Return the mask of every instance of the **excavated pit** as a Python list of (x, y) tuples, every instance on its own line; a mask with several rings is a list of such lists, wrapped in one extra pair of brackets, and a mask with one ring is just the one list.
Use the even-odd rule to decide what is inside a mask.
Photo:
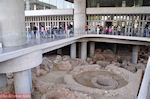
[(84, 72), (80, 74), (76, 75), (73, 77), (77, 83), (78, 83), (85, 86), (94, 88), (105, 89), (109, 90), (110, 89), (115, 89), (120, 88), (128, 84), (128, 82), (118, 75), (111, 73), (107, 71), (87, 71), (89, 72)]

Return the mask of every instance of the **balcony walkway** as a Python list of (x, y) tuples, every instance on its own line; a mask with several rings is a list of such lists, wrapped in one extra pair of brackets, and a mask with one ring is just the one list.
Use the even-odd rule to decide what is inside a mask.
[(69, 37), (63, 36), (59, 36), (53, 39), (54, 38), (48, 38), (42, 39), (44, 38), (37, 39), (33, 39), (29, 41), (24, 45), (16, 47), (3, 48), (1, 52), (0, 53), (0, 62), (2, 62), (11, 59), (27, 54), (38, 50), (42, 50), (43, 53), (49, 52), (50, 51), (55, 50), (62, 47), (69, 45), (78, 41), (78, 42), (82, 42), (82, 40), (90, 41), (102, 42), (113, 43), (125, 44), (140, 45), (144, 45), (149, 46), (150, 44), (150, 38), (140, 37), (122, 36), (118, 35), (114, 35), (98, 34), (83, 34), (85, 35), (80, 35)]

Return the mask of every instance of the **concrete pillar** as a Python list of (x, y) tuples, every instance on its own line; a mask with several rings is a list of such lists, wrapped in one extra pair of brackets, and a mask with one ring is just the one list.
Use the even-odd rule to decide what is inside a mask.
[(85, 30), (86, 20), (86, 0), (74, 0), (74, 34), (77, 35), (81, 34), (85, 34)]
[(34, 4), (34, 10), (36, 10), (36, 4)]
[(0, 74), (0, 88), (5, 87), (6, 87), (8, 83), (7, 82), (7, 78), (6, 74)]
[(22, 71), (14, 73), (14, 78), (15, 92), (17, 94), (27, 94), (31, 95), (30, 85), (29, 76), (29, 71), (27, 70), (23, 71)]
[(141, 7), (143, 4), (143, 0), (137, 0), (136, 4), (137, 2), (136, 7)]
[(30, 10), (30, 0), (26, 0), (26, 10)]
[(71, 58), (76, 58), (76, 43), (72, 43), (74, 44), (71, 44), (70, 53)]
[(28, 72), (29, 80), (30, 86), (31, 92), (32, 90), (32, 76), (31, 69), (29, 69)]
[(117, 54), (117, 44), (113, 44), (113, 49), (112, 47), (114, 54)]
[(138, 56), (139, 46), (133, 46), (132, 51), (132, 62), (133, 64), (137, 64), (138, 58)]
[(62, 49), (57, 49), (57, 54), (62, 55)]
[(91, 42), (90, 45), (90, 57), (94, 56), (95, 50), (95, 42)]
[(1, 0), (0, 3), (0, 34), (2, 37), (2, 44), (5, 46), (17, 46), (25, 44), (27, 39), (27, 36), (25, 32), (25, 22), (24, 5), (24, 0)]
[(126, 1), (124, 0), (122, 2), (122, 7), (126, 7)]
[(79, 43), (78, 46), (77, 50), (78, 48), (78, 58), (81, 58), (81, 43)]
[(46, 10), (46, 6), (44, 5), (43, 9)]
[(85, 41), (83, 42), (81, 42), (81, 59), (86, 60), (87, 58), (87, 42)]

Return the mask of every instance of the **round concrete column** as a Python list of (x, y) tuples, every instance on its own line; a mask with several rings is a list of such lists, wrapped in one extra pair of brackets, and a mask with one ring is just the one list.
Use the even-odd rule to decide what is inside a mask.
[(25, 25), (25, 21), (24, 6), (24, 0), (1, 0), (0, 3), (0, 34), (2, 37), (2, 44), (5, 46), (18, 46), (24, 44), (26, 41)]
[(76, 35), (81, 34), (85, 34), (85, 30), (86, 20), (86, 0), (74, 0), (74, 34)]
[(87, 42), (85, 41), (83, 42), (81, 42), (81, 59), (86, 60), (87, 56)]
[[(17, 57), (13, 59), (7, 61), (1, 62), (0, 63), (0, 72), (1, 74), (6, 73), (11, 73), (13, 72), (15, 77), (14, 78), (15, 86), (15, 90), (16, 94), (21, 93), (21, 94), (24, 93), (30, 95), (31, 90), (32, 88), (32, 84), (31, 69), (32, 68), (39, 66), (42, 62), (42, 50), (37, 50), (39, 51), (35, 51), (19, 57)], [(0, 83), (2, 82), (0, 77)], [(5, 81), (4, 79), (3, 82)]]
[(23, 71), (14, 73), (14, 77), (15, 91), (16, 94), (27, 94), (31, 96), (30, 84), (29, 77), (29, 71), (27, 70)]
[(30, 86), (31, 92), (32, 90), (32, 73), (30, 68), (28, 71), (29, 80)]
[(0, 88), (5, 87), (6, 87), (8, 83), (7, 82), (7, 78), (6, 74), (0, 74)]
[(90, 57), (94, 56), (95, 50), (95, 42), (91, 42), (90, 45)]
[(70, 53), (71, 58), (76, 58), (76, 43), (72, 43), (74, 44), (71, 44)]
[(133, 46), (132, 51), (132, 62), (133, 64), (137, 64), (138, 58), (138, 56), (139, 46)]

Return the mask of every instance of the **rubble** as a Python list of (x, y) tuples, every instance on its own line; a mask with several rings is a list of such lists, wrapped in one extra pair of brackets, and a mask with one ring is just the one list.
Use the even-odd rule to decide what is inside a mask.
[(57, 63), (56, 62), (55, 66), (58, 70), (67, 71), (71, 70), (72, 68), (72, 66), (69, 61), (62, 61)]
[[(130, 92), (126, 92), (126, 90), (133, 91), (131, 93), (131, 95), (135, 95), (135, 93), (133, 90), (136, 90), (136, 88), (133, 84), (137, 85), (138, 82), (139, 84), (140, 72), (141, 74), (140, 69), (145, 70), (147, 62), (147, 60), (150, 54), (147, 50), (147, 48), (141, 48), (139, 54), (138, 64), (133, 64), (129, 61), (131, 61), (131, 56), (129, 55), (125, 56), (125, 55), (120, 56), (120, 53), (127, 54), (124, 52), (120, 51), (119, 54), (115, 54), (110, 50), (106, 50), (96, 49), (95, 52), (94, 56), (90, 57), (87, 58), (86, 61), (81, 59), (77, 58), (72, 59), (70, 56), (66, 55), (62, 56), (58, 55), (49, 56), (45, 55), (43, 58), (43, 61), (41, 65), (37, 67), (32, 69), (32, 73), (33, 85), (34, 92), (31, 94), (35, 97), (32, 99), (93, 99), (92, 97), (82, 92), (86, 92), (91, 94), (95, 94), (95, 93), (99, 94), (103, 96), (114, 96), (120, 94), (125, 96), (126, 95), (130, 94)], [(96, 88), (88, 88), (82, 85), (77, 83), (74, 79), (74, 76), (78, 75), (85, 72), (92, 71), (106, 71), (104, 70), (108, 70), (108, 71), (116, 74), (119, 75), (128, 82), (128, 85), (122, 88), (117, 88), (117, 83), (113, 82), (113, 76), (108, 78), (112, 80), (110, 81), (106, 80), (102, 78), (98, 75), (94, 77), (93, 77), (92, 81)], [(61, 78), (61, 84), (57, 84), (53, 82), (45, 82), (39, 81), (40, 76), (41, 77), (46, 77), (46, 75), (52, 72), (56, 72), (57, 71), (65, 72)], [(14, 85), (13, 81), (5, 88), (0, 88), (0, 93), (14, 93)], [(113, 87), (111, 90), (107, 91), (97, 89), (97, 88), (101, 88), (105, 86), (101, 86), (101, 80), (105, 80), (106, 81), (102, 82), (109, 85), (104, 87), (109, 87), (111, 82)], [(14, 79), (13, 78), (13, 73), (10, 73), (6, 75), (9, 81)], [(130, 87), (133, 87), (133, 89), (130, 89)], [(53, 76), (55, 77), (53, 73)], [(137, 81), (136, 83), (134, 82)]]

